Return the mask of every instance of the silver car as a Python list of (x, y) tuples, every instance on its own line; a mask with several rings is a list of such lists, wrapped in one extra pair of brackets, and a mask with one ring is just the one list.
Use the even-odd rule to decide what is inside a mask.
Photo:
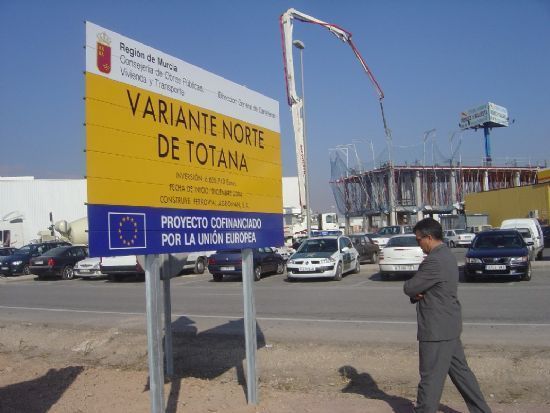
[(469, 247), (471, 244), (476, 234), (468, 232), (464, 229), (453, 229), (444, 231), (444, 240), (447, 245), (451, 248), (456, 247)]
[(106, 277), (106, 274), (101, 273), (100, 264), (100, 257), (94, 257), (92, 258), (87, 258), (76, 263), (73, 270), (75, 277), (84, 278), (93, 278)]

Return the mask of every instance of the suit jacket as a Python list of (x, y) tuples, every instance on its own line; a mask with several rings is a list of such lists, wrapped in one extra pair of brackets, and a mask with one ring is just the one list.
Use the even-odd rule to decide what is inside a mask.
[(404, 283), (404, 293), (410, 297), (412, 303), (417, 294), (424, 294), (424, 298), (416, 302), (418, 331), (417, 336), (418, 341), (436, 341), (451, 340), (460, 337), (462, 326), (461, 306), (457, 296), (457, 288), (459, 276), (457, 261), (454, 255), (444, 243), (433, 249), (420, 265), (417, 273)]

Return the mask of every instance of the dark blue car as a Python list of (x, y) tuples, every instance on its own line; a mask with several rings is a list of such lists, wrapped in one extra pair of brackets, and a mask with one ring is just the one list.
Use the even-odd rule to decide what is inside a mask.
[(495, 230), (478, 233), (466, 255), (464, 273), (466, 281), (472, 281), (478, 278), (493, 276), (512, 276), (528, 282), (531, 278), (531, 267), (528, 247), (519, 232), (515, 230)]
[[(223, 281), (223, 274), (232, 275), (237, 275), (242, 276), (242, 263), (241, 250), (226, 250), (222, 251), (218, 251), (210, 256), (208, 260), (208, 271), (212, 274), (214, 281)], [(281, 255), (277, 253), (275, 249), (270, 247), (258, 248), (253, 249), (254, 280), (259, 281), (262, 275), (268, 273), (273, 273), (282, 274), (285, 270), (285, 261)]]

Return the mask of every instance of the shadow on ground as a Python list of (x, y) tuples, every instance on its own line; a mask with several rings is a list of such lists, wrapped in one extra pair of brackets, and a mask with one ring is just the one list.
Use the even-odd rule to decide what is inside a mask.
[(0, 389), (0, 412), (13, 412), (40, 413), (49, 411), (52, 406), (56, 404), (63, 394), (72, 384), (84, 369), (82, 366), (73, 366), (59, 369), (49, 369), (46, 374), (38, 378), (6, 386)]
[[(361, 395), (369, 399), (374, 399), (383, 401), (387, 403), (394, 413), (413, 413), (414, 403), (408, 399), (398, 396), (388, 394), (379, 388), (378, 384), (369, 373), (360, 373), (352, 366), (347, 365), (339, 368), (338, 371), (342, 378), (349, 380), (348, 384), (341, 390), (344, 393), (353, 393)], [(445, 413), (461, 413), (445, 405), (440, 404), (438, 411)]]
[[(231, 320), (224, 324), (208, 330), (198, 333), (193, 321), (186, 317), (181, 317), (172, 323), (173, 339), (174, 373), (171, 382), (171, 389), (168, 397), (166, 413), (175, 412), (177, 408), (182, 379), (189, 377), (211, 380), (222, 375), (234, 368), (238, 382), (246, 394), (246, 383), (244, 365), (246, 354), (244, 332), (244, 319)], [(258, 349), (265, 347), (265, 337), (257, 324), (257, 345)]]

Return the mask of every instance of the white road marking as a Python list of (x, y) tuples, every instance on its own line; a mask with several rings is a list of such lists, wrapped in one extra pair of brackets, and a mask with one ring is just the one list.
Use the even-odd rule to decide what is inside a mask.
[[(309, 318), (266, 317), (265, 317), (256, 317), (260, 321), (277, 321), (327, 323), (369, 324), (408, 325), (416, 325), (416, 321), (408, 321), (400, 320), (396, 321), (378, 320), (321, 319)], [(110, 311), (88, 310), (66, 309), (52, 308), (34, 307), (0, 306), (1, 309), (60, 312), (75, 313), (101, 314), (108, 315), (145, 315), (145, 312), (120, 312)], [(485, 326), (489, 327), (493, 326), (516, 327), (550, 327), (550, 323), (508, 323), (468, 322), (464, 322), (463, 325), (470, 326)], [(242, 316), (220, 315), (177, 314), (172, 314), (173, 317), (180, 317), (184, 316), (190, 318), (219, 319), (242, 319)]]

